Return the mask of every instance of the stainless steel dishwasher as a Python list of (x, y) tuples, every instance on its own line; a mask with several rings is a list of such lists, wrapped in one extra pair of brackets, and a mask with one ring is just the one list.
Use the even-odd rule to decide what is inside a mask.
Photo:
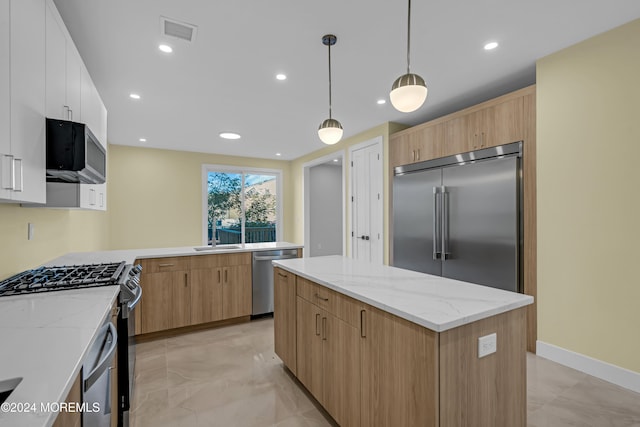
[(274, 293), (273, 270), (272, 260), (276, 260), (297, 258), (297, 249), (284, 249), (280, 250), (274, 250), (253, 252), (252, 279), (252, 317), (274, 312)]

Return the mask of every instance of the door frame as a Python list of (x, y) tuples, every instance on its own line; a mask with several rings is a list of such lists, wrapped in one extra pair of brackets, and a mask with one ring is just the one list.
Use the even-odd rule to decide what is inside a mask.
[[(384, 265), (384, 248), (385, 244), (384, 227), (384, 200), (385, 196), (384, 191), (384, 151), (383, 136), (380, 135), (360, 143), (350, 146), (348, 151), (350, 165), (353, 158), (353, 152), (365, 148), (372, 146), (376, 146), (380, 154), (380, 168), (379, 172), (381, 177), (379, 181), (380, 185), (378, 189), (381, 196), (381, 201), (378, 216), (380, 220), (379, 227), (381, 235), (380, 243), (380, 258)], [(355, 218), (354, 210), (350, 203), (350, 225), (351, 230), (347, 232), (347, 236), (351, 239), (351, 243), (348, 257), (353, 257), (353, 248), (355, 240), (353, 233)], [(347, 201), (353, 197), (355, 183), (353, 179), (353, 174), (349, 173), (349, 192)]]
[(346, 159), (346, 155), (344, 150), (340, 150), (304, 163), (302, 164), (303, 173), (303, 208), (304, 214), (303, 218), (304, 232), (304, 244), (303, 257), (308, 257), (310, 253), (310, 187), (309, 171), (311, 167), (327, 163), (337, 158), (342, 159), (342, 184), (341, 188), (342, 208), (342, 228), (343, 232), (342, 245), (342, 251), (343, 257), (346, 253), (346, 245), (348, 233), (346, 231), (347, 227), (346, 220), (347, 216), (346, 211)]

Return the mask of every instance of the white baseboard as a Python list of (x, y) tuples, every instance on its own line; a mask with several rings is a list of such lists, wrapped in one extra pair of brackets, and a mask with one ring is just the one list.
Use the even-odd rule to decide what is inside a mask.
[(640, 393), (640, 373), (616, 366), (563, 348), (550, 344), (541, 341), (537, 341), (537, 355), (563, 365), (577, 370), (625, 388), (635, 392)]

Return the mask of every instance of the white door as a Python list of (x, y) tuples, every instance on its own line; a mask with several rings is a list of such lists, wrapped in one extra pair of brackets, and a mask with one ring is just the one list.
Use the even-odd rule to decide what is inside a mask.
[(352, 209), (352, 239), (351, 252), (352, 258), (383, 264), (383, 230), (382, 185), (383, 181), (382, 150), (382, 142), (376, 140), (352, 151), (351, 155)]

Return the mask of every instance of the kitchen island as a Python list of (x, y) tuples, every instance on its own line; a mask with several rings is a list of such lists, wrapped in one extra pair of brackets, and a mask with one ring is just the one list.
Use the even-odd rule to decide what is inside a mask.
[(341, 426), (427, 426), (526, 427), (526, 352), (525, 307), (533, 302), (533, 297), (382, 265), (376, 265), (337, 256), (274, 261), (275, 299), (274, 323), (276, 352), (287, 367)]

